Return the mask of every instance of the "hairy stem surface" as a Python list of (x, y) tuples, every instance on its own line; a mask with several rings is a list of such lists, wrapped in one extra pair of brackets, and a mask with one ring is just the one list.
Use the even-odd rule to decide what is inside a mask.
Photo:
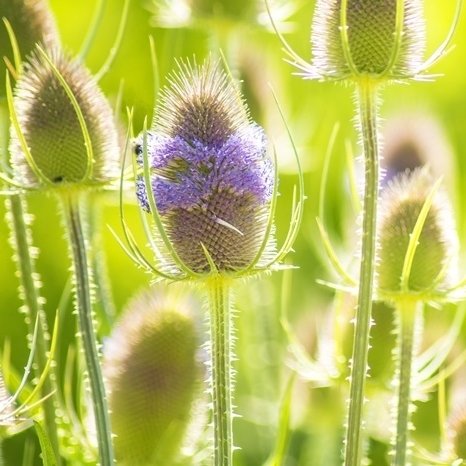
[(232, 393), (233, 389), (232, 370), (232, 329), (229, 286), (221, 276), (212, 279), (210, 286), (210, 314), (212, 389), (214, 437), (214, 466), (232, 466), (233, 443), (232, 424), (233, 413), (232, 408)]
[(373, 279), (375, 263), (376, 224), (378, 190), (379, 178), (379, 159), (378, 150), (376, 89), (375, 85), (368, 78), (358, 83), (358, 96), (360, 124), (363, 146), (365, 166), (365, 184), (363, 210), (362, 241), (359, 288), (353, 348), (350, 385), (350, 394), (345, 456), (344, 462), (345, 466), (357, 466), (361, 465), (363, 445), (362, 425), (365, 385), (368, 361), (369, 338), (371, 322)]
[(79, 327), (89, 379), (95, 418), (99, 452), (101, 466), (111, 466), (114, 462), (110, 422), (107, 404), (107, 400), (101, 371), (96, 337), (93, 322), (89, 268), (86, 243), (77, 199), (71, 195), (65, 199), (64, 207), (65, 215), (69, 236), (73, 260), (76, 285), (76, 293)]
[(422, 307), (418, 302), (403, 302), (397, 303), (396, 309), (398, 313), (398, 338), (399, 342), (398, 355), (398, 379), (397, 383), (398, 389), (398, 395), (396, 415), (396, 432), (394, 442), (394, 456), (392, 466), (405, 466), (410, 464), (408, 443), (409, 439), (409, 429), (411, 409), (411, 377), (417, 314), (422, 311)]
[[(16, 264), (19, 275), (23, 300), (26, 308), (29, 334), (33, 336), (36, 320), (39, 319), (39, 323), (36, 342), (37, 346), (34, 355), (34, 366), (36, 378), (41, 376), (47, 364), (49, 347), (48, 342), (48, 327), (39, 292), (39, 279), (35, 269), (34, 256), (32, 252), (32, 240), (28, 220), (28, 215), (25, 202), (22, 196), (18, 194), (14, 194), (7, 197), (6, 204), (9, 219), (8, 224), (11, 230), (11, 244), (16, 254)], [(52, 373), (45, 381), (41, 390), (41, 397), (45, 398), (42, 404), (44, 415), (44, 423), (46, 431), (59, 465), (61, 464), (55, 410), (55, 403), (54, 398), (49, 396), (57, 389), (52, 368)]]

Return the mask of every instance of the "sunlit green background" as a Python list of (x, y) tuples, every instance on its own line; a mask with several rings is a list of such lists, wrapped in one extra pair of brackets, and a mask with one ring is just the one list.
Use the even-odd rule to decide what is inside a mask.
[[(100, 82), (104, 91), (112, 102), (123, 85), (122, 132), (126, 127), (126, 107), (134, 108), (136, 133), (140, 131), (144, 117), (153, 114), (154, 92), (148, 36), (155, 39), (162, 84), (178, 58), (193, 57), (200, 61), (210, 53), (216, 56), (221, 45), (234, 73), (241, 79), (252, 117), (263, 125), (277, 151), (280, 165), (280, 196), (276, 221), (279, 240), (285, 236), (289, 223), (292, 190), (297, 180), (292, 148), (272, 96), (273, 87), (292, 133), (304, 171), (306, 196), (305, 217), (290, 262), (297, 266), (286, 278), (289, 282), (283, 287), (283, 272), (239, 284), (237, 290), (238, 363), (236, 410), (240, 417), (235, 420), (235, 444), (241, 448), (235, 454), (235, 466), (257, 466), (263, 464), (275, 447), (280, 403), (294, 361), (287, 349), (289, 342), (280, 323), (280, 314), (284, 305), (297, 337), (314, 357), (320, 338), (327, 332), (335, 294), (333, 290), (318, 283), (317, 279), (338, 281), (326, 259), (315, 220), (319, 213), (320, 191), (324, 161), (332, 131), (339, 125), (336, 142), (330, 159), (325, 198), (324, 223), (344, 263), (351, 264), (354, 274), (358, 225), (349, 190), (345, 145), (348, 140), (356, 157), (360, 151), (354, 126), (354, 92), (351, 87), (303, 80), (293, 74), (296, 70), (285, 61), (279, 40), (273, 33), (243, 19), (219, 17), (196, 27), (164, 29), (151, 26), (150, 0), (132, 0), (123, 44), (110, 71)], [(456, 47), (430, 72), (442, 75), (431, 81), (387, 86), (381, 93), (381, 130), (391, 118), (408, 113), (433, 115), (444, 132), (453, 152), (453, 176), (450, 188), (456, 210), (460, 239), (464, 240), (466, 228), (466, 22), (462, 17), (454, 43)], [(342, 381), (330, 388), (316, 388), (302, 376), (298, 376), (293, 393), (291, 435), (285, 466), (331, 466), (339, 464), (343, 432), (346, 386)], [(30, 209), (36, 219), (33, 226), (34, 241), (40, 250), (37, 266), (43, 281), (42, 293), (47, 302), (46, 308), (51, 322), (70, 272), (70, 263), (58, 208), (54, 197), (37, 194), (30, 196)], [(5, 222), (0, 222), (0, 343), (9, 338), (12, 345), (12, 360), (19, 372), (27, 360), (26, 329), (23, 316), (19, 312), (18, 286)], [(149, 286), (151, 278), (137, 269), (110, 234), (107, 224), (119, 231), (118, 195), (105, 194), (100, 220), (110, 279), (117, 311), (140, 289)], [(51, 0), (50, 5), (56, 17), (63, 43), (72, 54), (78, 52), (88, 29), (96, 3), (92, 0), (71, 1)], [(388, 388), (391, 372), (390, 355), (392, 314), (379, 306), (375, 309), (374, 350), (370, 358), (373, 376), (369, 388), (371, 394), (379, 394), (381, 388)], [(123, 0), (108, 0), (103, 21), (86, 62), (91, 71), (96, 72), (105, 60), (113, 44), (123, 6)], [(426, 0), (429, 51), (433, 51), (446, 35), (454, 12), (454, 0)], [(314, 1), (298, 0), (295, 13), (288, 19), (293, 28), (286, 36), (297, 52), (310, 59), (310, 27)], [(416, 436), (425, 448), (434, 451), (438, 448), (437, 408), (434, 397), (420, 406), (415, 416)], [(432, 342), (450, 322), (454, 307), (441, 311), (427, 311), (427, 339)], [(63, 366), (68, 344), (74, 339), (75, 325), (71, 304), (60, 334), (59, 368)], [(344, 354), (349, 358), (352, 327), (349, 322), (354, 302), (344, 295), (341, 328), (347, 334), (341, 340)], [(30, 434), (22, 434), (6, 444), (7, 465), (21, 466), (24, 440)], [(372, 439), (370, 449), (374, 466), (386, 465), (386, 446)], [(134, 202), (129, 192), (127, 211), (136, 231), (140, 231)], [(374, 426), (386, 431), (387, 422), (375, 413)], [(356, 176), (361, 177), (363, 170), (360, 161), (356, 161)], [(243, 0), (237, 9), (246, 8), (253, 0)], [(0, 218), (4, 218), (4, 206), (0, 202)], [(438, 158), (448, 157), (449, 153), (437, 153)], [(458, 351), (465, 345), (464, 341), (458, 343)], [(200, 309), (199, 320), (205, 321)]]

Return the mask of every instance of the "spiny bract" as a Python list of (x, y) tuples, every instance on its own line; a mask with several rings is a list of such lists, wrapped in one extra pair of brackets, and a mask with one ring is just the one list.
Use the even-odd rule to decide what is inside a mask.
[[(254, 259), (263, 240), (267, 222), (267, 209), (273, 192), (274, 178), (273, 165), (266, 152), (267, 142), (263, 130), (249, 119), (247, 111), (236, 87), (218, 65), (208, 61), (203, 66), (180, 64), (180, 73), (172, 75), (169, 87), (162, 93), (158, 110), (152, 129), (146, 136), (153, 194), (167, 234), (180, 259), (194, 272), (209, 272), (210, 265), (203, 247), (207, 250), (219, 272), (236, 271), (246, 268)], [(144, 179), (141, 174), (137, 180), (137, 194), (140, 204), (146, 211), (150, 210)], [(143, 166), (143, 150), (144, 134), (136, 142), (137, 161)]]
[[(60, 51), (54, 50), (49, 56), (71, 90), (82, 113), (90, 138), (93, 154), (93, 159), (88, 173), (88, 153), (76, 110), (54, 70), (41, 54), (36, 51), (24, 65), (24, 70), (15, 88), (14, 104), (21, 129), (35, 165), (49, 182), (57, 187), (64, 186), (97, 185), (111, 181), (119, 176), (119, 149), (117, 133), (111, 108), (92, 76), (78, 61), (72, 60)], [(40, 188), (41, 182), (23, 151), (15, 128), (12, 127), (10, 149), (12, 166), (15, 173), (15, 180), (28, 188)]]

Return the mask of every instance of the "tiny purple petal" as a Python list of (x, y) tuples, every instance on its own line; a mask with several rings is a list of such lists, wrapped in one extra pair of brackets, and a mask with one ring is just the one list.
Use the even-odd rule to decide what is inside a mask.
[[(154, 173), (152, 186), (158, 209), (162, 214), (177, 208), (189, 209), (203, 205), (203, 200), (217, 190), (230, 190), (238, 194), (249, 194), (254, 196), (259, 207), (267, 203), (272, 196), (274, 181), (273, 165), (266, 152), (267, 141), (263, 129), (254, 123), (231, 134), (222, 145), (206, 145), (198, 141), (188, 142), (179, 137), (171, 137), (147, 132), (147, 152), (152, 173)], [(145, 188), (137, 182), (137, 196), (143, 208), (147, 210), (148, 203)], [(137, 161), (141, 166), (143, 162), (142, 155), (137, 155)]]

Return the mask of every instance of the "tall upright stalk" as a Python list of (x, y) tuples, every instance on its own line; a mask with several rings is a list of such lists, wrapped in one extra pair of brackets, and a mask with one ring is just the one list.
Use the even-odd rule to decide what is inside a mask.
[(396, 416), (396, 431), (394, 441), (394, 455), (392, 463), (393, 466), (405, 466), (410, 464), (409, 439), (409, 432), (411, 397), (412, 364), (414, 352), (414, 343), (417, 319), (422, 311), (422, 303), (410, 300), (412, 301), (403, 301), (396, 303), (396, 310), (398, 313), (398, 323), (399, 327), (398, 336), (398, 356), (397, 360), (398, 368), (397, 372), (398, 380), (398, 394)]
[[(13, 194), (6, 198), (9, 221), (7, 222), (11, 230), (11, 243), (15, 252), (17, 268), (21, 285), (21, 292), (27, 312), (29, 334), (33, 336), (36, 319), (40, 319), (37, 333), (36, 348), (34, 355), (34, 367), (36, 376), (39, 377), (43, 372), (47, 364), (49, 347), (48, 342), (48, 327), (38, 288), (38, 279), (33, 257), (31, 236), (27, 219), (28, 215), (25, 202), (21, 194)], [(45, 429), (57, 459), (57, 464), (61, 465), (55, 410), (55, 403), (54, 398), (50, 396), (56, 388), (53, 371), (50, 376), (46, 379), (41, 390), (41, 394), (44, 399), (43, 404)]]
[(110, 421), (104, 384), (100, 365), (96, 334), (94, 329), (91, 296), (91, 290), (89, 268), (87, 252), (87, 246), (84, 235), (78, 199), (75, 195), (71, 194), (64, 200), (64, 210), (73, 260), (75, 277), (78, 318), (79, 327), (89, 379), (97, 433), (100, 462), (100, 466), (112, 466), (114, 462)]
[(362, 432), (362, 419), (364, 402), (365, 382), (367, 371), (367, 367), (371, 319), (373, 284), (373, 278), (375, 266), (376, 230), (377, 203), (379, 179), (379, 163), (377, 127), (377, 93), (376, 84), (368, 78), (361, 78), (358, 85), (359, 120), (362, 137), (365, 167), (365, 183), (364, 194), (361, 257), (358, 300), (354, 337), (350, 385), (350, 393), (348, 423), (346, 439), (345, 466), (357, 466), (361, 465), (363, 447)]
[(233, 443), (232, 422), (233, 415), (232, 408), (232, 393), (233, 389), (232, 370), (232, 343), (233, 345), (229, 285), (222, 276), (217, 276), (210, 281), (210, 322), (211, 344), (211, 363), (214, 439), (214, 466), (232, 466)]

